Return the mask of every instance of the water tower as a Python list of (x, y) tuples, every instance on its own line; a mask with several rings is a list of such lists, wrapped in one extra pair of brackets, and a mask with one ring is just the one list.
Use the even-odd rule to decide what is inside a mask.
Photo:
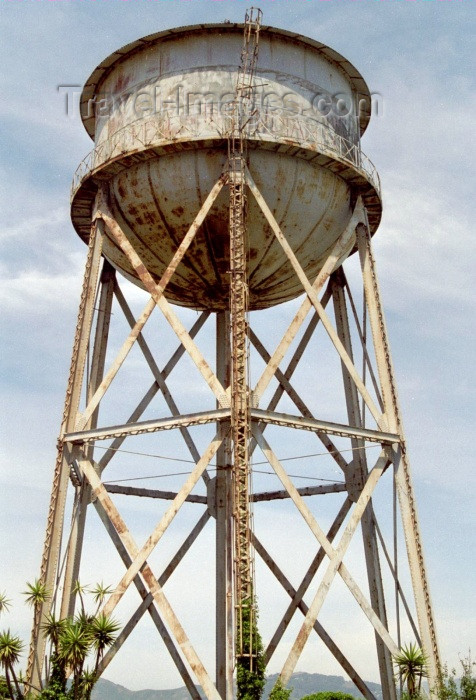
[[(370, 666), (358, 664), (359, 654), (340, 641), (346, 620), (327, 630), (322, 615), (338, 581), (362, 615), (361, 636), (370, 636), (385, 700), (396, 698), (392, 659), (409, 630), (428, 655), (430, 684), (437, 682), (439, 658), (419, 526), (371, 240), (382, 218), (379, 175), (359, 146), (371, 114), (371, 95), (360, 73), (336, 51), (307, 37), (261, 25), (261, 11), (252, 10), (243, 25), (228, 23), (185, 27), (147, 36), (113, 53), (94, 70), (82, 93), (80, 114), (95, 147), (75, 173), (71, 202), (72, 223), (88, 250), (48, 518), (40, 577), (55, 595), (36, 612), (29, 661), (29, 679), (38, 686), (46, 648), (41, 623), (53, 603), (63, 617), (74, 613), (74, 584), (81, 576), (81, 562), (96, 544), (85, 532), (96, 510), (124, 571), (104, 609), (110, 614), (136, 588), (138, 605), (100, 667), (103, 672), (145, 614), (150, 616), (159, 634), (157, 655), (167, 650), (191, 696), (199, 699), (198, 684), (209, 699), (232, 699), (235, 661), (248, 656), (251, 665), (256, 651), (243, 630), (259, 601), (260, 621), (274, 613), (274, 599), (255, 582), (254, 568), (267, 566), (288, 602), (274, 622), (274, 634), (263, 636), (265, 661), (282, 658), (280, 678), (285, 685), (314, 634), (367, 699), (375, 697), (364, 680)], [(207, 528), (215, 533), (209, 586), (215, 599), (211, 609), (196, 612), (215, 640), (215, 664), (202, 660), (199, 640), (189, 639), (178, 607), (170, 602), (167, 581), (179, 581), (182, 564)], [(180, 483), (170, 491), (146, 487), (150, 466), (140, 462), (127, 486), (112, 467), (121, 454), (162, 455), (180, 461), (179, 445), (187, 448), (190, 461), (175, 470)], [(197, 511), (180, 546), (160, 572), (150, 563), (185, 505)], [(121, 512), (124, 499), (153, 499), (157, 521), (142, 544)], [(132, 386), (115, 397), (112, 391), (134, 357), (131, 377), (140, 376), (139, 359), (152, 376), (137, 400)], [(309, 440), (339, 476), (323, 480), (318, 461), (306, 462)], [(290, 543), (285, 531), (291, 507), (307, 536)], [(282, 562), (297, 556), (306, 566), (297, 583)], [(334, 516), (326, 526), (320, 521), (323, 500), (336, 505)], [(281, 483), (279, 488), (258, 488), (263, 470)], [(145, 306), (136, 313), (126, 296), (144, 295)], [(176, 346), (166, 357), (165, 330), (173, 330)], [(342, 262), (353, 262), (354, 295)], [(341, 382), (339, 391), (324, 391), (326, 378)], [(390, 492), (379, 517), (379, 488)], [(172, 380), (186, 358), (189, 362), (172, 389)], [(259, 508), (273, 508), (273, 517), (259, 517)], [(276, 312), (288, 321), (279, 335)], [(339, 399), (346, 416), (330, 410)], [(327, 371), (329, 356), (336, 360), (336, 371)], [(308, 671), (320, 671), (318, 654)], [(190, 389), (199, 385), (199, 407)], [(409, 580), (400, 577), (403, 556)], [(354, 546), (352, 564), (343, 562)], [(320, 332), (320, 349), (311, 345)], [(275, 552), (281, 540), (288, 551)], [(146, 337), (153, 323), (157, 336)]]

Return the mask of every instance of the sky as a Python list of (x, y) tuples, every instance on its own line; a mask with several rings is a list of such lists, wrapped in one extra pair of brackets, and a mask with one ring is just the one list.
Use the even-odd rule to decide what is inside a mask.
[[(474, 514), (475, 474), (472, 444), (474, 432), (474, 301), (475, 243), (472, 212), (475, 127), (474, 59), (470, 39), (474, 30), (474, 6), (466, 0), (257, 0), (266, 24), (307, 35), (336, 49), (354, 64), (380, 99), (380, 113), (373, 117), (361, 146), (377, 166), (383, 186), (384, 216), (374, 243), (412, 467), (442, 658), (452, 667), (476, 642)], [(175, 26), (225, 20), (242, 21), (247, 4), (238, 0), (0, 0), (2, 86), (0, 270), (1, 356), (0, 588), (14, 601), (14, 612), (0, 622), (29, 637), (29, 615), (20, 593), (39, 568), (50, 487), (85, 255), (84, 245), (76, 235), (69, 218), (69, 189), (73, 173), (92, 145), (76, 113), (66, 114), (62, 85), (82, 85), (97, 64), (114, 50), (142, 36)], [(134, 673), (112, 663), (105, 677), (133, 688), (180, 686), (172, 672), (160, 669), (149, 647)], [(342, 674), (327, 659), (317, 668), (308, 654), (299, 670)], [(207, 599), (187, 599), (185, 616)], [(347, 630), (348, 642), (358, 644), (358, 630)], [(139, 532), (149, 507), (144, 505), (137, 518)], [(367, 679), (377, 680), (375, 667), (369, 662)], [(295, 526), (287, 509), (283, 511), (290, 531)], [(188, 574), (201, 578), (192, 566)], [(170, 595), (184, 597), (179, 588)]]

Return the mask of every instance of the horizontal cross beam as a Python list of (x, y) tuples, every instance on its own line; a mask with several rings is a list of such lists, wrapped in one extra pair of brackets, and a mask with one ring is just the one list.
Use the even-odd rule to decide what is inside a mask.
[[(109, 493), (166, 500), (174, 500), (177, 495), (176, 492), (118, 485), (105, 483), (105, 489)], [(304, 487), (297, 489), (298, 493), (302, 496), (310, 496), (347, 491), (345, 483), (332, 483), (324, 485), (308, 487)], [(250, 502), (259, 502), (275, 500), (280, 500), (290, 498), (288, 492), (284, 490), (276, 490), (278, 491), (255, 493), (250, 495)], [(208, 500), (206, 496), (191, 494), (185, 498), (185, 502), (198, 503), (207, 506)]]
[[(305, 496), (303, 497), (332, 493), (346, 492), (346, 487), (345, 483), (332, 483), (330, 484), (317, 486), (297, 488), (297, 490), (300, 496)], [(277, 490), (279, 491), (268, 492), (264, 492), (252, 494), (250, 500), (253, 502), (257, 502), (286, 499), (291, 497), (286, 490)]]
[[(174, 500), (178, 496), (176, 492), (144, 488), (132, 487), (105, 483), (105, 490), (109, 493), (142, 497), (165, 500)], [(198, 503), (205, 505), (207, 504), (207, 497), (193, 494), (189, 494), (185, 499), (186, 502)]]
[(373, 442), (389, 444), (400, 443), (400, 435), (383, 431), (349, 426), (342, 424), (317, 420), (305, 417), (267, 411), (259, 409), (252, 409), (251, 414), (252, 420), (258, 421), (262, 423), (271, 423), (279, 426), (325, 433), (337, 435), (342, 437), (359, 438)]
[(134, 423), (68, 433), (64, 436), (63, 441), (79, 444), (92, 441), (112, 439), (113, 438), (151, 433), (163, 430), (179, 429), (183, 427), (187, 427), (215, 422), (229, 417), (230, 413), (229, 409), (218, 409), (211, 411), (203, 412)]
[[(230, 415), (229, 409), (225, 408), (216, 410), (140, 422), (73, 432), (65, 434), (63, 441), (78, 444), (92, 441), (131, 436), (204, 424), (229, 419)], [(393, 444), (401, 442), (398, 434), (364, 428), (359, 428), (336, 423), (258, 409), (252, 409), (251, 414), (252, 420), (292, 428), (337, 435), (342, 437), (359, 438), (372, 442), (387, 444)]]

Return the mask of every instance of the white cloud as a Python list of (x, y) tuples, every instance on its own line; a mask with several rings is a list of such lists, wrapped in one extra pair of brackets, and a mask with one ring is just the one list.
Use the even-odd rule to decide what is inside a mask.
[(78, 297), (78, 274), (80, 267), (73, 266), (70, 273), (51, 277), (34, 271), (30, 273), (23, 272), (15, 279), (4, 279), (0, 281), (0, 300), (5, 311), (20, 312), (25, 309), (30, 309), (35, 304), (35, 316), (46, 315), (53, 309), (55, 313), (59, 313), (62, 307), (73, 309)]

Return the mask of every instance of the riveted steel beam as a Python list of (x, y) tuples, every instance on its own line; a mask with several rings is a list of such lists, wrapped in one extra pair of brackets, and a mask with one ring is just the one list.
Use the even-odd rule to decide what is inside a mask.
[[(384, 625), (388, 629), (386, 606), (376, 536), (372, 505), (371, 501), (362, 516), (362, 532), (371, 604), (374, 610)], [(333, 273), (331, 280), (337, 333), (351, 360), (353, 361), (353, 352), (350, 327), (344, 289), (345, 281), (343, 271), (340, 269)], [(349, 470), (346, 478), (350, 497), (356, 501), (368, 476), (367, 459), (363, 440), (354, 436), (351, 441), (354, 457), (351, 470)], [(376, 631), (375, 637), (382, 690), (384, 700), (396, 700), (396, 695), (392, 659), (388, 649)], [(341, 361), (341, 366), (348, 418), (350, 423), (362, 427), (363, 423), (357, 391), (345, 364)]]
[(400, 444), (393, 449), (392, 454), (394, 464), (396, 485), (399, 502), (416, 607), (423, 646), (428, 658), (428, 674), (430, 689), (437, 689), (441, 676), (441, 663), (439, 655), (439, 648), (428, 580), (426, 570), (418, 515), (409, 461), (406, 448), (395, 378), (377, 274), (367, 222), (357, 227), (357, 240), (366, 298), (385, 410), (392, 430), (400, 434)]
[[(95, 218), (92, 226), (85, 268), (68, 381), (60, 431), (60, 437), (54, 471), (52, 488), (48, 513), (45, 540), (40, 570), (40, 580), (50, 592), (55, 584), (62, 537), (64, 516), (69, 478), (69, 465), (64, 457), (62, 436), (74, 427), (81, 393), (94, 312), (94, 304), (100, 269), (103, 238), (103, 223)], [(41, 687), (46, 641), (42, 625), (46, 617), (51, 611), (53, 599), (48, 600), (34, 607), (34, 619), (27, 666), (26, 680), (34, 687)]]
[(79, 431), (68, 433), (63, 437), (63, 442), (67, 442), (81, 444), (98, 440), (107, 440), (112, 438), (158, 432), (157, 431), (178, 429), (195, 425), (202, 425), (229, 418), (230, 413), (229, 409), (218, 409), (216, 410), (196, 413), (140, 422), (131, 424), (126, 423), (118, 426), (112, 426), (88, 430)]
[(318, 420), (305, 417), (256, 409), (252, 409), (251, 416), (253, 420), (276, 425), (303, 430), (326, 433), (343, 437), (354, 438), (358, 438), (372, 442), (391, 445), (399, 442), (400, 438), (397, 434), (382, 431), (350, 426), (342, 424)]
[[(246, 177), (248, 185), (277, 239), (281, 245), (304, 289), (311, 303), (320, 317), (321, 321), (338, 353), (350, 374), (358, 390), (368, 407), (376, 422), (382, 429), (386, 427), (385, 418), (376, 407), (374, 402), (338, 336), (319, 300), (316, 287), (310, 283), (297, 258), (258, 188), (247, 169)], [(360, 219), (362, 208), (360, 199), (349, 224), (351, 231), (351, 235), (355, 234), (355, 228)], [(257, 392), (258, 397), (261, 392)]]
[[(324, 485), (308, 487), (303, 487), (296, 489), (301, 496), (306, 497), (334, 493), (342, 493), (346, 491), (346, 487), (344, 483), (332, 483)], [(276, 500), (281, 500), (291, 498), (288, 492), (284, 490), (280, 490), (278, 491), (264, 492), (254, 493), (250, 495), (250, 501), (254, 503)]]
[[(355, 235), (355, 227), (360, 218), (361, 204), (359, 199), (358, 203), (346, 228), (333, 247), (314, 283), (310, 285), (305, 275), (300, 271), (300, 279), (305, 285), (305, 289), (308, 293), (272, 356), (256, 385), (253, 394), (253, 402), (255, 406), (259, 405), (259, 401), (285, 355), (310, 310), (314, 306), (319, 317), (322, 321), (323, 305), (318, 302), (317, 308), (314, 303), (320, 291), (324, 286), (337, 264), (344, 254), (349, 243)], [(284, 240), (284, 248), (294, 267), (298, 263), (278, 225), (247, 169), (247, 182), (264, 215), (281, 244)], [(326, 331), (328, 326), (326, 315)]]
[[(95, 470), (88, 460), (80, 460), (80, 466), (93, 491), (94, 496), (98, 498), (114, 527), (132, 562), (128, 569), (127, 573), (111, 597), (103, 607), (101, 613), (110, 614), (114, 608), (115, 603), (121, 598), (125, 588), (136, 578), (141, 568), (141, 575), (154, 599), (164, 620), (175, 638), (182, 652), (201, 684), (206, 697), (210, 700), (219, 700), (219, 696), (204, 666), (190, 642), (173, 609), (166, 597), (158, 581), (146, 562), (146, 557), (149, 552), (147, 546), (139, 550), (128, 528), (111, 500)], [(219, 441), (214, 440), (217, 448)], [(139, 561), (141, 562), (139, 567), (136, 566)]]
[[(297, 509), (328, 556), (332, 560), (335, 551), (320, 526), (300, 495), (285, 470), (255, 423), (252, 429), (255, 439), (286, 490), (290, 495)], [(377, 615), (341, 560), (337, 570), (343, 580), (369, 620), (384, 641), (392, 654), (396, 654), (399, 649)], [(385, 465), (382, 470), (388, 466), (390, 458), (385, 447), (377, 463), (383, 462)], [(281, 680), (285, 685), (287, 681), (283, 675)]]
[[(136, 423), (142, 415), (159, 390), (159, 385), (155, 380), (149, 389), (127, 420), (127, 424)], [(121, 446), (124, 440), (127, 436), (123, 435), (115, 438), (108, 449), (99, 461), (100, 471), (102, 472), (116, 452)], [(165, 381), (186, 351), (183, 345), (179, 344), (167, 363), (161, 373)], [(189, 331), (190, 336), (194, 338), (203, 326), (211, 313), (209, 312), (202, 312)]]
[[(153, 489), (125, 486), (118, 484), (105, 483), (105, 488), (108, 493), (157, 499), (164, 500), (174, 500), (178, 496), (176, 492)], [(189, 503), (207, 504), (207, 497), (193, 494), (189, 494), (184, 500)]]
[[(317, 619), (314, 624), (314, 629), (320, 638), (358, 689), (367, 700), (377, 700), (369, 689), (365, 682), (342, 652), (339, 647), (332, 639)], [(292, 606), (296, 600), (296, 608), (306, 615), (308, 611), (308, 607), (304, 602), (298, 591), (296, 591), (282, 571), (255, 535), (253, 535), (252, 542), (257, 552), (281, 585), (292, 599)]]
[[(100, 281), (100, 291), (97, 309), (97, 319), (95, 331), (90, 374), (87, 380), (87, 396), (91, 397), (97, 388), (103, 377), (109, 333), (109, 329), (115, 279), (115, 271), (108, 262), (104, 260)], [(73, 616), (75, 601), (74, 584), (78, 579), (88, 506), (90, 501), (90, 490), (88, 485), (83, 483), (80, 488), (76, 490), (75, 497), (77, 504), (77, 514), (72, 521), (70, 535), (67, 547), (67, 557), (65, 571), (63, 579), (63, 593), (60, 612), (60, 617)], [(87, 428), (97, 427), (99, 409), (97, 408), (91, 416)], [(93, 446), (88, 446), (88, 459), (93, 459)]]

